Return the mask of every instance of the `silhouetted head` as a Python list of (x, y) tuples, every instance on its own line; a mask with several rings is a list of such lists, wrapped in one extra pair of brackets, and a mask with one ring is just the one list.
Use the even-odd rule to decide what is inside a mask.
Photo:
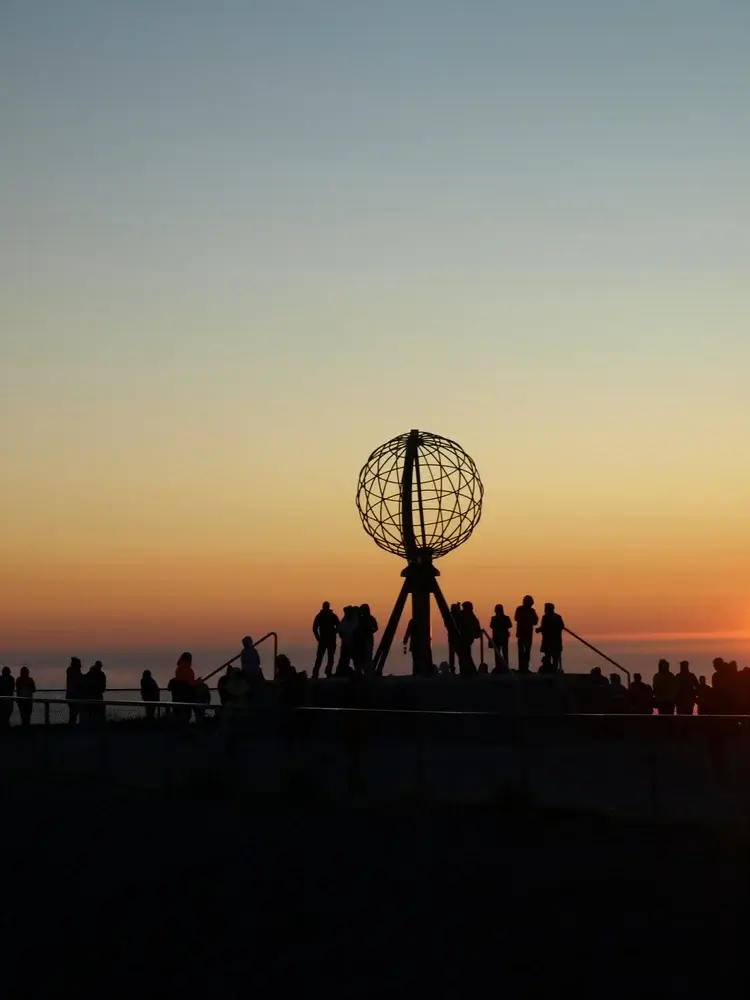
[(362, 615), (370, 615), (370, 608), (369, 604), (364, 604), (360, 605), (359, 610)]
[[(242, 641), (242, 645), (244, 649), (248, 649), (252, 648), (254, 644), (252, 636), (247, 636), (243, 637)], [(185, 656), (190, 656), (190, 654), (182, 654)]]
[(642, 681), (642, 675), (639, 673), (635, 673), (633, 679), (634, 683), (641, 683)]
[(28, 678), (29, 676), (29, 669), (27, 666), (23, 666), (20, 670), (19, 675), (22, 678)]
[(522, 606), (529, 608), (534, 606), (534, 598), (530, 595), (525, 595), (522, 601)]
[(472, 612), (473, 610), (473, 603), (470, 601), (465, 601), (462, 605), (463, 610), (468, 612)]
[(450, 607), (451, 612), (454, 613), (460, 611), (461, 606), (459, 602), (454, 602)]
[(3, 677), (7, 677), (11, 676), (11, 671), (9, 667), (6, 666), (2, 668), (2, 672), (1, 672)]
[(555, 605), (552, 603), (549, 602), (545, 603), (544, 608), (545, 613), (553, 613), (555, 609)]
[(277, 677), (284, 679), (294, 673), (293, 667), (289, 658), (286, 654), (280, 654), (276, 656), (275, 665), (275, 670)]
[(738, 669), (737, 661), (729, 661), (726, 665), (729, 672), (736, 673)]
[(501, 604), (497, 604), (495, 607), (495, 614), (498, 615), (503, 615), (504, 613), (504, 606)]
[(74, 670), (78, 670), (78, 671), (82, 670), (82, 663), (79, 657), (71, 657), (70, 662), (70, 668)]
[(689, 672), (689, 661), (680, 661), (679, 667), (679, 671), (681, 674), (685, 674)]
[(595, 665), (590, 672), (590, 676), (595, 677), (601, 677), (602, 675), (601, 668)]
[(658, 663), (658, 672), (663, 673), (669, 672), (669, 662), (665, 659), (660, 659)]
[(703, 687), (706, 686), (706, 677), (702, 675), (699, 678), (699, 685)]
[(142, 680), (147, 680), (152, 678), (152, 674), (150, 670), (146, 669), (148, 670), (144, 670), (142, 676)]
[(178, 660), (178, 665), (186, 664), (191, 666), (192, 662), (192, 654), (186, 651), (182, 653)]
[(610, 675), (610, 682), (611, 686), (616, 687), (620, 687), (621, 683), (620, 676), (614, 673)]
[(322, 610), (326, 611), (330, 610), (330, 602), (326, 601), (324, 601), (322, 605)]
[(715, 672), (720, 672), (723, 668), (725, 664), (723, 658), (717, 656), (712, 662), (713, 667)]
[(102, 661), (98, 660), (93, 664), (93, 668), (98, 671), (102, 670), (103, 666)]

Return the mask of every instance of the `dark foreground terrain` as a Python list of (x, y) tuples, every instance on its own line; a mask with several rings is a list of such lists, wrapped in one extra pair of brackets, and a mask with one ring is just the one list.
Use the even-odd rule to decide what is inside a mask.
[(286, 803), (223, 799), (209, 790), (138, 796), (57, 785), (26, 795), (17, 790), (3, 804), (0, 850), (4, 872), (0, 910), (5, 995), (150, 996), (353, 996), (481, 994), (533, 995), (575, 989), (577, 995), (632, 996), (661, 989), (673, 996), (714, 996), (747, 989), (747, 839), (742, 832), (630, 826), (591, 816), (538, 813), (510, 801), (492, 808), (452, 810), (409, 804), (384, 812), (316, 806), (292, 796)]

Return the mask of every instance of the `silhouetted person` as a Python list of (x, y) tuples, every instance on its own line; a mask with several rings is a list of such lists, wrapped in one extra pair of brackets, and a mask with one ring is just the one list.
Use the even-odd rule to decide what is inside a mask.
[(68, 703), (68, 724), (73, 725), (77, 723), (80, 713), (80, 708), (75, 702), (83, 697), (85, 684), (81, 660), (77, 657), (71, 657), (70, 663), (66, 670), (66, 692), (65, 696)]
[(590, 680), (592, 700), (592, 709), (597, 712), (606, 712), (609, 708), (609, 693), (610, 685), (599, 666), (594, 666), (590, 672)]
[(192, 710), (190, 706), (194, 700), (193, 691), (196, 681), (192, 665), (192, 653), (184, 652), (177, 661), (174, 677), (169, 681), (167, 689), (171, 695), (172, 703), (177, 703), (173, 710), (174, 721), (181, 724), (189, 723)]
[(539, 623), (538, 615), (534, 608), (534, 600), (532, 596), (528, 595), (523, 598), (522, 604), (516, 608), (514, 618), (516, 625), (516, 633), (518, 648), (518, 673), (529, 673), (534, 629)]
[(240, 707), (244, 707), (248, 704), (250, 693), (250, 688), (244, 673), (240, 667), (230, 666), (225, 688), (226, 706), (234, 708)]
[(739, 691), (740, 681), (737, 662), (733, 660), (725, 663), (725, 680), (727, 704), (726, 712), (729, 714), (736, 714), (739, 710)]
[(698, 680), (697, 707), (698, 706), (698, 715), (707, 715), (714, 714), (713, 693), (712, 688), (708, 686), (705, 676), (700, 676)]
[(339, 627), (339, 635), (341, 640), (339, 652), (339, 658), (336, 670), (336, 676), (349, 676), (351, 672), (351, 661), (353, 656), (355, 637), (359, 622), (359, 609), (354, 606), (346, 606)]
[(541, 663), (538, 672), (538, 673), (543, 675), (556, 674), (558, 670), (554, 660), (546, 653), (542, 655)]
[(86, 715), (91, 719), (101, 723), (105, 720), (105, 707), (103, 703), (107, 684), (102, 662), (97, 660), (89, 669), (84, 676), (83, 683), (83, 692), (86, 700), (101, 703), (86, 706)]
[(459, 629), (467, 656), (467, 662), (465, 666), (460, 665), (460, 671), (462, 675), (467, 673), (476, 674), (476, 667), (474, 663), (472, 648), (475, 641), (481, 637), (481, 625), (474, 611), (472, 601), (462, 602), (459, 619)]
[(693, 715), (698, 693), (698, 682), (694, 674), (689, 671), (689, 661), (680, 661), (678, 674), (675, 679), (675, 701), (677, 714), (684, 715)]
[(677, 690), (675, 676), (671, 673), (668, 661), (662, 658), (659, 662), (657, 672), (654, 676), (653, 683), (654, 703), (658, 715), (673, 715)]
[(594, 666), (590, 671), (591, 682), (593, 686), (603, 688), (608, 686), (608, 681), (603, 675), (600, 667)]
[(241, 668), (229, 665), (227, 679), (224, 691), (225, 699), (222, 714), (223, 723), (228, 729), (230, 741), (227, 748), (233, 747), (237, 725), (246, 717), (247, 709), (251, 700), (251, 690), (245, 675)]
[[(448, 635), (449, 665), (451, 674), (455, 674), (456, 664), (456, 660), (458, 652), (454, 638), (449, 631)], [(450, 613), (456, 628), (460, 631), (461, 607), (460, 603), (453, 603), (450, 607)]]
[(211, 694), (210, 689), (205, 681), (198, 679), (195, 684), (192, 693), (195, 705), (194, 712), (196, 723), (200, 723), (205, 721), (205, 715), (207, 707), (211, 704)]
[(729, 677), (728, 664), (720, 657), (716, 657), (712, 663), (714, 671), (711, 681), (713, 710), (714, 714), (729, 714), (731, 710), (731, 683)]
[(372, 673), (372, 666), (374, 646), (374, 637), (379, 627), (377, 622), (372, 614), (368, 604), (362, 604), (358, 610), (358, 622), (354, 632), (352, 656), (356, 670), (366, 675)]
[(233, 668), (231, 664), (226, 669), (225, 673), (222, 675), (217, 683), (217, 690), (221, 706), (225, 705), (228, 699), (227, 690), (227, 686), (232, 673)]
[(313, 631), (317, 644), (317, 649), (313, 672), (313, 677), (317, 679), (324, 655), (326, 657), (325, 675), (329, 678), (332, 674), (338, 634), (339, 618), (330, 608), (330, 603), (326, 601), (322, 605), (321, 611), (316, 615), (313, 624)]
[(17, 698), (17, 704), (22, 725), (26, 726), (30, 725), (33, 706), (33, 698), (36, 691), (36, 686), (34, 681), (30, 674), (28, 667), (24, 666), (20, 669), (19, 675), (16, 681), (15, 690)]
[(10, 668), (6, 666), (1, 669), (0, 676), (0, 695), (3, 700), (0, 700), (0, 728), (4, 729), (9, 727), (14, 705), (12, 700), (15, 693), (15, 680), (12, 675)]
[(560, 668), (563, 645), (564, 622), (560, 614), (556, 612), (554, 604), (549, 602), (544, 604), (544, 612), (540, 625), (536, 631), (542, 636), (541, 647), (541, 652), (548, 658), (550, 666), (550, 672), (557, 672)]
[(628, 709), (628, 693), (622, 684), (619, 674), (610, 674), (610, 711), (616, 713), (625, 713)]
[(140, 683), (140, 691), (142, 699), (145, 703), (145, 718), (149, 721), (153, 721), (155, 717), (156, 707), (155, 703), (160, 702), (160, 689), (150, 670), (144, 670)]
[(505, 672), (509, 671), (509, 640), (512, 623), (510, 617), (505, 613), (503, 604), (497, 604), (495, 608), (494, 614), (490, 621), (490, 628), (494, 650), (495, 666), (493, 673)]
[(242, 640), (242, 650), (240, 658), (241, 668), (252, 693), (256, 690), (263, 679), (260, 657), (254, 643), (252, 636), (245, 636)]
[(280, 654), (276, 656), (275, 667), (275, 679), (281, 682), (289, 681), (296, 677), (297, 672), (291, 662), (290, 658), (285, 654)]
[(644, 714), (649, 715), (653, 714), (653, 692), (651, 686), (643, 682), (641, 673), (635, 673), (628, 694), (631, 712), (635, 714)]
[(744, 667), (739, 672), (737, 676), (738, 688), (738, 699), (736, 711), (741, 714), (746, 715), (750, 714), (750, 668)]
[(412, 672), (415, 676), (419, 671), (419, 667), (418, 658), (415, 654), (415, 650), (412, 643), (413, 621), (410, 617), (403, 638), (403, 653), (411, 652), (412, 656)]

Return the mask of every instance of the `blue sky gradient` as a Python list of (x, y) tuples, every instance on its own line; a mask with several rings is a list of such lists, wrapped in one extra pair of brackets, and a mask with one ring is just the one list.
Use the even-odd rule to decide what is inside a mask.
[[(750, 567), (747, 374), (750, 369), (750, 6), (743, 0), (444, 2), (438, 0), (214, 2), (5, 1), (0, 10), (2, 182), (0, 192), (0, 412), (7, 435), (1, 475), (8, 504), (6, 579), (0, 591), (12, 592), (21, 564), (65, 561), (74, 549), (82, 566), (114, 559), (118, 548), (148, 552), (171, 535), (215, 552), (242, 535), (249, 551), (338, 542), (356, 561), (365, 548), (351, 502), (359, 464), (380, 441), (416, 425), (457, 438), (474, 455), (489, 487), (485, 542), (502, 567), (510, 541), (564, 536), (641, 549), (646, 579), (656, 536), (704, 549), (702, 574), (716, 546), (732, 549), (731, 589)], [(579, 570), (569, 598), (584, 601), (585, 571)], [(549, 549), (532, 555), (539, 574), (550, 561)], [(45, 589), (29, 576), (26, 604)]]

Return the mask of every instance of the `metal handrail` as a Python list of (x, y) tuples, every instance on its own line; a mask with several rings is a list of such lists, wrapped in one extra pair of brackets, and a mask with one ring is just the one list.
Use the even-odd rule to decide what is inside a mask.
[[(278, 655), (278, 636), (276, 632), (272, 631), (267, 633), (259, 639), (253, 643), (253, 648), (256, 648), (268, 639), (273, 637), (274, 655), (274, 674), (276, 662)], [(197, 680), (203, 683), (221, 671), (229, 667), (241, 657), (242, 651), (203, 677)]]
[(106, 710), (107, 705), (119, 708), (151, 706), (166, 711), (174, 707), (196, 710), (217, 709), (217, 705), (190, 702), (135, 700), (123, 700), (48, 698), (40, 698), (33, 695), (26, 697), (15, 694), (0, 696), (0, 702), (24, 702), (42, 706), (44, 710), (44, 726), (51, 726), (50, 705), (68, 705), (79, 709), (83, 706), (97, 706)]
[[(298, 705), (295, 710), (308, 712), (385, 714), (495, 716), (507, 719), (512, 717), (506, 713), (493, 710), (438, 709), (407, 709), (342, 706), (322, 706)], [(0, 701), (29, 701), (35, 704), (73, 705), (77, 707), (82, 705), (122, 707), (136, 707), (151, 706), (164, 708), (179, 707), (194, 709), (221, 709), (220, 705), (188, 702), (128, 700), (124, 701), (85, 699), (52, 699), (11, 695), (0, 697)], [(624, 719), (641, 720), (649, 718), (658, 719), (686, 719), (703, 720), (730, 719), (750, 721), (750, 714), (730, 713), (725, 714), (660, 716), (641, 713), (567, 712), (554, 717), (563, 719), (572, 718), (615, 717)], [(544, 719), (550, 718), (545, 714), (538, 717)]]
[(564, 631), (580, 642), (626, 675), (629, 688), (631, 681), (631, 675), (628, 670), (617, 662), (567, 627), (564, 627)]
[(54, 704), (79, 706), (86, 705), (125, 707), (141, 707), (145, 705), (150, 705), (166, 707), (176, 706), (181, 707), (199, 707), (214, 708), (219, 706), (197, 702), (159, 701), (153, 701), (141, 699), (137, 700), (115, 700), (72, 698), (40, 698), (33, 695), (28, 697), (16, 694), (0, 696), (0, 701), (18, 701), (31, 702), (35, 704)]

